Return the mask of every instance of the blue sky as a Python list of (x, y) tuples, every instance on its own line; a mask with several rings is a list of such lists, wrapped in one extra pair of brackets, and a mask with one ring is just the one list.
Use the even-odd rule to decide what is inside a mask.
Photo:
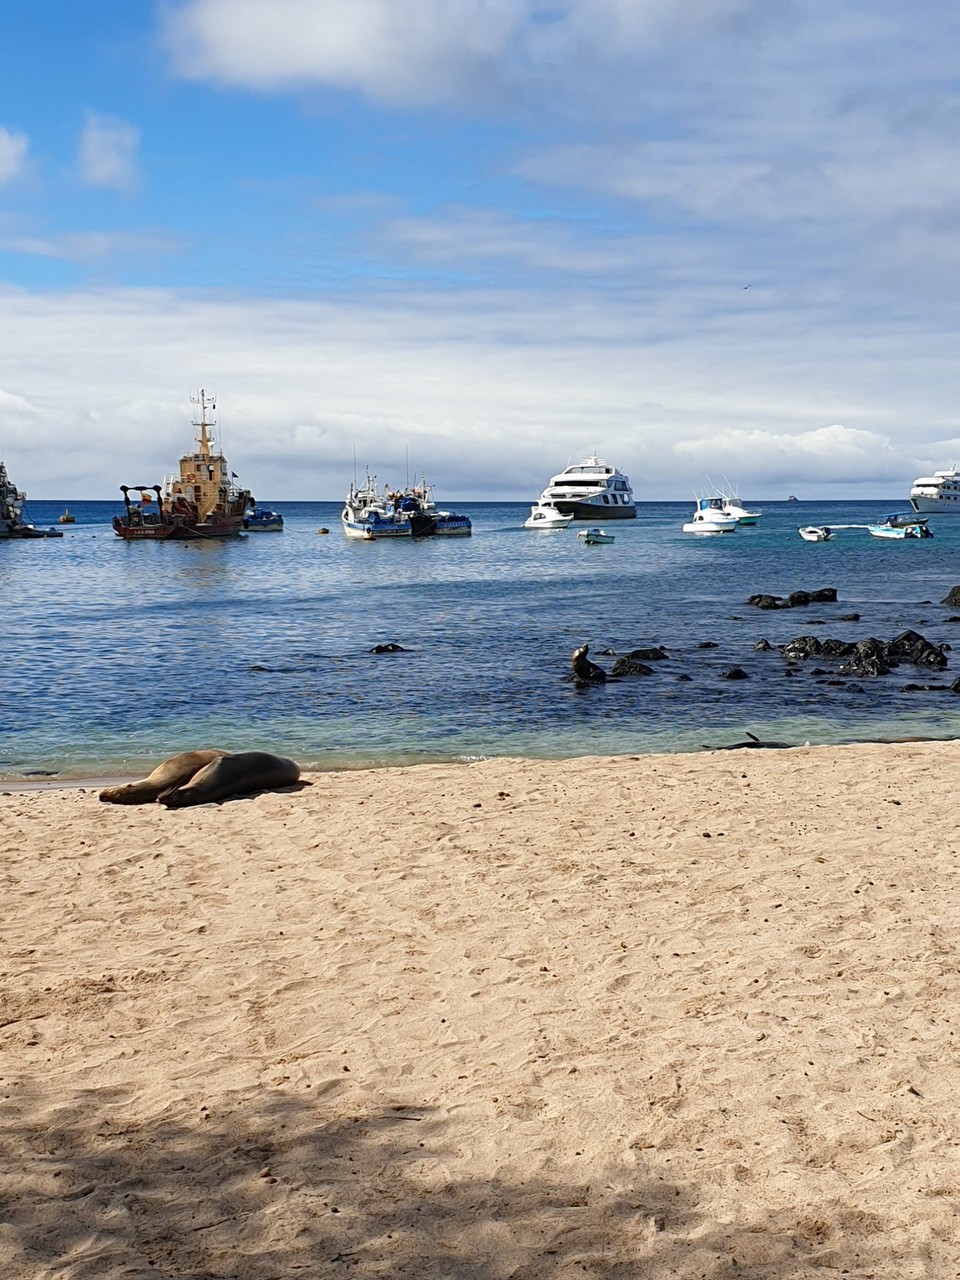
[(0, 28), (0, 456), (31, 497), (113, 497), (120, 483), (161, 477), (192, 442), (190, 397), (201, 386), (216, 393), (225, 450), (235, 470), (265, 500), (341, 497), (357, 458), (386, 480), (422, 466), (443, 499), (533, 498), (552, 472), (593, 450), (629, 472), (639, 499), (683, 498), (724, 474), (753, 498), (904, 496), (914, 475), (960, 459), (957, 349), (960, 267), (960, 14), (927, 0), (906, 7), (887, 0), (376, 0), (14, 0)]

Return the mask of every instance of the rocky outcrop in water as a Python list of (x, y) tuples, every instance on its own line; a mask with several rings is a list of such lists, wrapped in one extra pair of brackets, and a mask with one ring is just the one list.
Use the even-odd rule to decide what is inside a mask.
[(837, 674), (856, 678), (873, 677), (887, 674), (901, 663), (907, 663), (933, 670), (943, 670), (947, 667), (946, 646), (934, 644), (914, 630), (906, 630), (891, 640), (883, 641), (872, 637), (856, 642), (848, 642), (835, 639), (822, 640), (812, 635), (799, 636), (777, 647), (784, 658), (792, 662), (802, 662), (813, 656), (838, 660)]
[(822, 588), (812, 591), (795, 591), (785, 597), (764, 593), (756, 594), (747, 599), (746, 604), (762, 609), (783, 609), (801, 607), (814, 603), (832, 603), (837, 601), (837, 590), (833, 588)]
[(648, 676), (654, 674), (653, 668), (645, 663), (635, 659), (630, 654), (617, 659), (611, 670), (611, 675), (615, 677), (624, 676)]

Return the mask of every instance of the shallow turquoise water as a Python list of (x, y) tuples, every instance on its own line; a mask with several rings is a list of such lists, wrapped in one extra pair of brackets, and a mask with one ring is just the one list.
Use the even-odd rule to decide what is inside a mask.
[[(836, 742), (898, 736), (953, 737), (960, 731), (960, 699), (947, 688), (960, 669), (937, 674), (904, 667), (876, 680), (827, 685), (811, 664), (789, 679), (781, 656), (752, 649), (759, 636), (775, 644), (801, 634), (886, 639), (911, 626), (938, 643), (960, 633), (950, 610), (937, 603), (960, 579), (960, 517), (932, 517), (933, 540), (886, 543), (850, 529), (828, 544), (806, 544), (796, 534), (800, 523), (865, 523), (897, 503), (765, 503), (762, 524), (724, 538), (696, 539), (680, 533), (692, 503), (645, 503), (636, 522), (617, 522), (615, 545), (585, 547), (572, 530), (535, 534), (521, 529), (529, 504), (461, 504), (474, 521), (473, 538), (400, 544), (348, 542), (339, 530), (339, 503), (268, 503), (284, 512), (287, 530), (215, 544), (128, 545), (113, 537), (109, 522), (119, 504), (70, 502), (78, 521), (58, 540), (0, 543), (5, 639), (0, 693), (5, 730), (0, 748), (0, 776), (12, 779), (44, 771), (67, 777), (125, 773), (177, 751), (201, 745), (279, 750), (314, 768), (511, 755), (551, 757), (701, 749), (741, 740), (746, 732), (790, 742)], [(572, 648), (584, 643), (608, 670), (616, 658), (597, 653), (662, 643), (671, 655), (652, 676), (580, 690), (566, 680)], [(747, 595), (836, 586), (839, 604), (770, 613), (744, 606)], [(38, 525), (54, 524), (65, 502), (31, 502), (30, 515)], [(392, 640), (403, 653), (373, 655), (371, 647)], [(907, 683), (942, 684), (940, 691), (904, 692)], [(721, 675), (737, 664), (750, 679), (728, 682)], [(859, 611), (860, 622), (840, 622), (837, 615)]]

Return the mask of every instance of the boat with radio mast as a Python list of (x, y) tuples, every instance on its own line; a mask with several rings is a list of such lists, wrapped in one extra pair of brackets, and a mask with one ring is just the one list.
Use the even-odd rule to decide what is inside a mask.
[(207, 411), (216, 412), (215, 400), (201, 389), (197, 397), (191, 397), (192, 403), (199, 405), (198, 421), (192, 422), (196, 432), (196, 450), (180, 456), (179, 474), (166, 476), (162, 485), (120, 485), (124, 503), (124, 514), (114, 517), (113, 525), (116, 535), (127, 541), (218, 539), (242, 534), (248, 511), (254, 504), (250, 491), (240, 487), (213, 435), (216, 421), (207, 419)]

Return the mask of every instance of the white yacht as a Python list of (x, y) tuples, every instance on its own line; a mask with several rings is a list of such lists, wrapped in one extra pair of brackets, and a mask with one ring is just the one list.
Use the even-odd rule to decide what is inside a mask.
[(921, 476), (914, 481), (909, 494), (909, 502), (916, 513), (934, 513), (954, 511), (960, 511), (960, 474), (956, 465), (933, 472), (933, 476)]
[(541, 495), (540, 504), (554, 506), (559, 513), (570, 515), (577, 520), (631, 519), (636, 517), (636, 506), (628, 477), (618, 469), (610, 466), (594, 455), (569, 466), (562, 472), (552, 477)]

